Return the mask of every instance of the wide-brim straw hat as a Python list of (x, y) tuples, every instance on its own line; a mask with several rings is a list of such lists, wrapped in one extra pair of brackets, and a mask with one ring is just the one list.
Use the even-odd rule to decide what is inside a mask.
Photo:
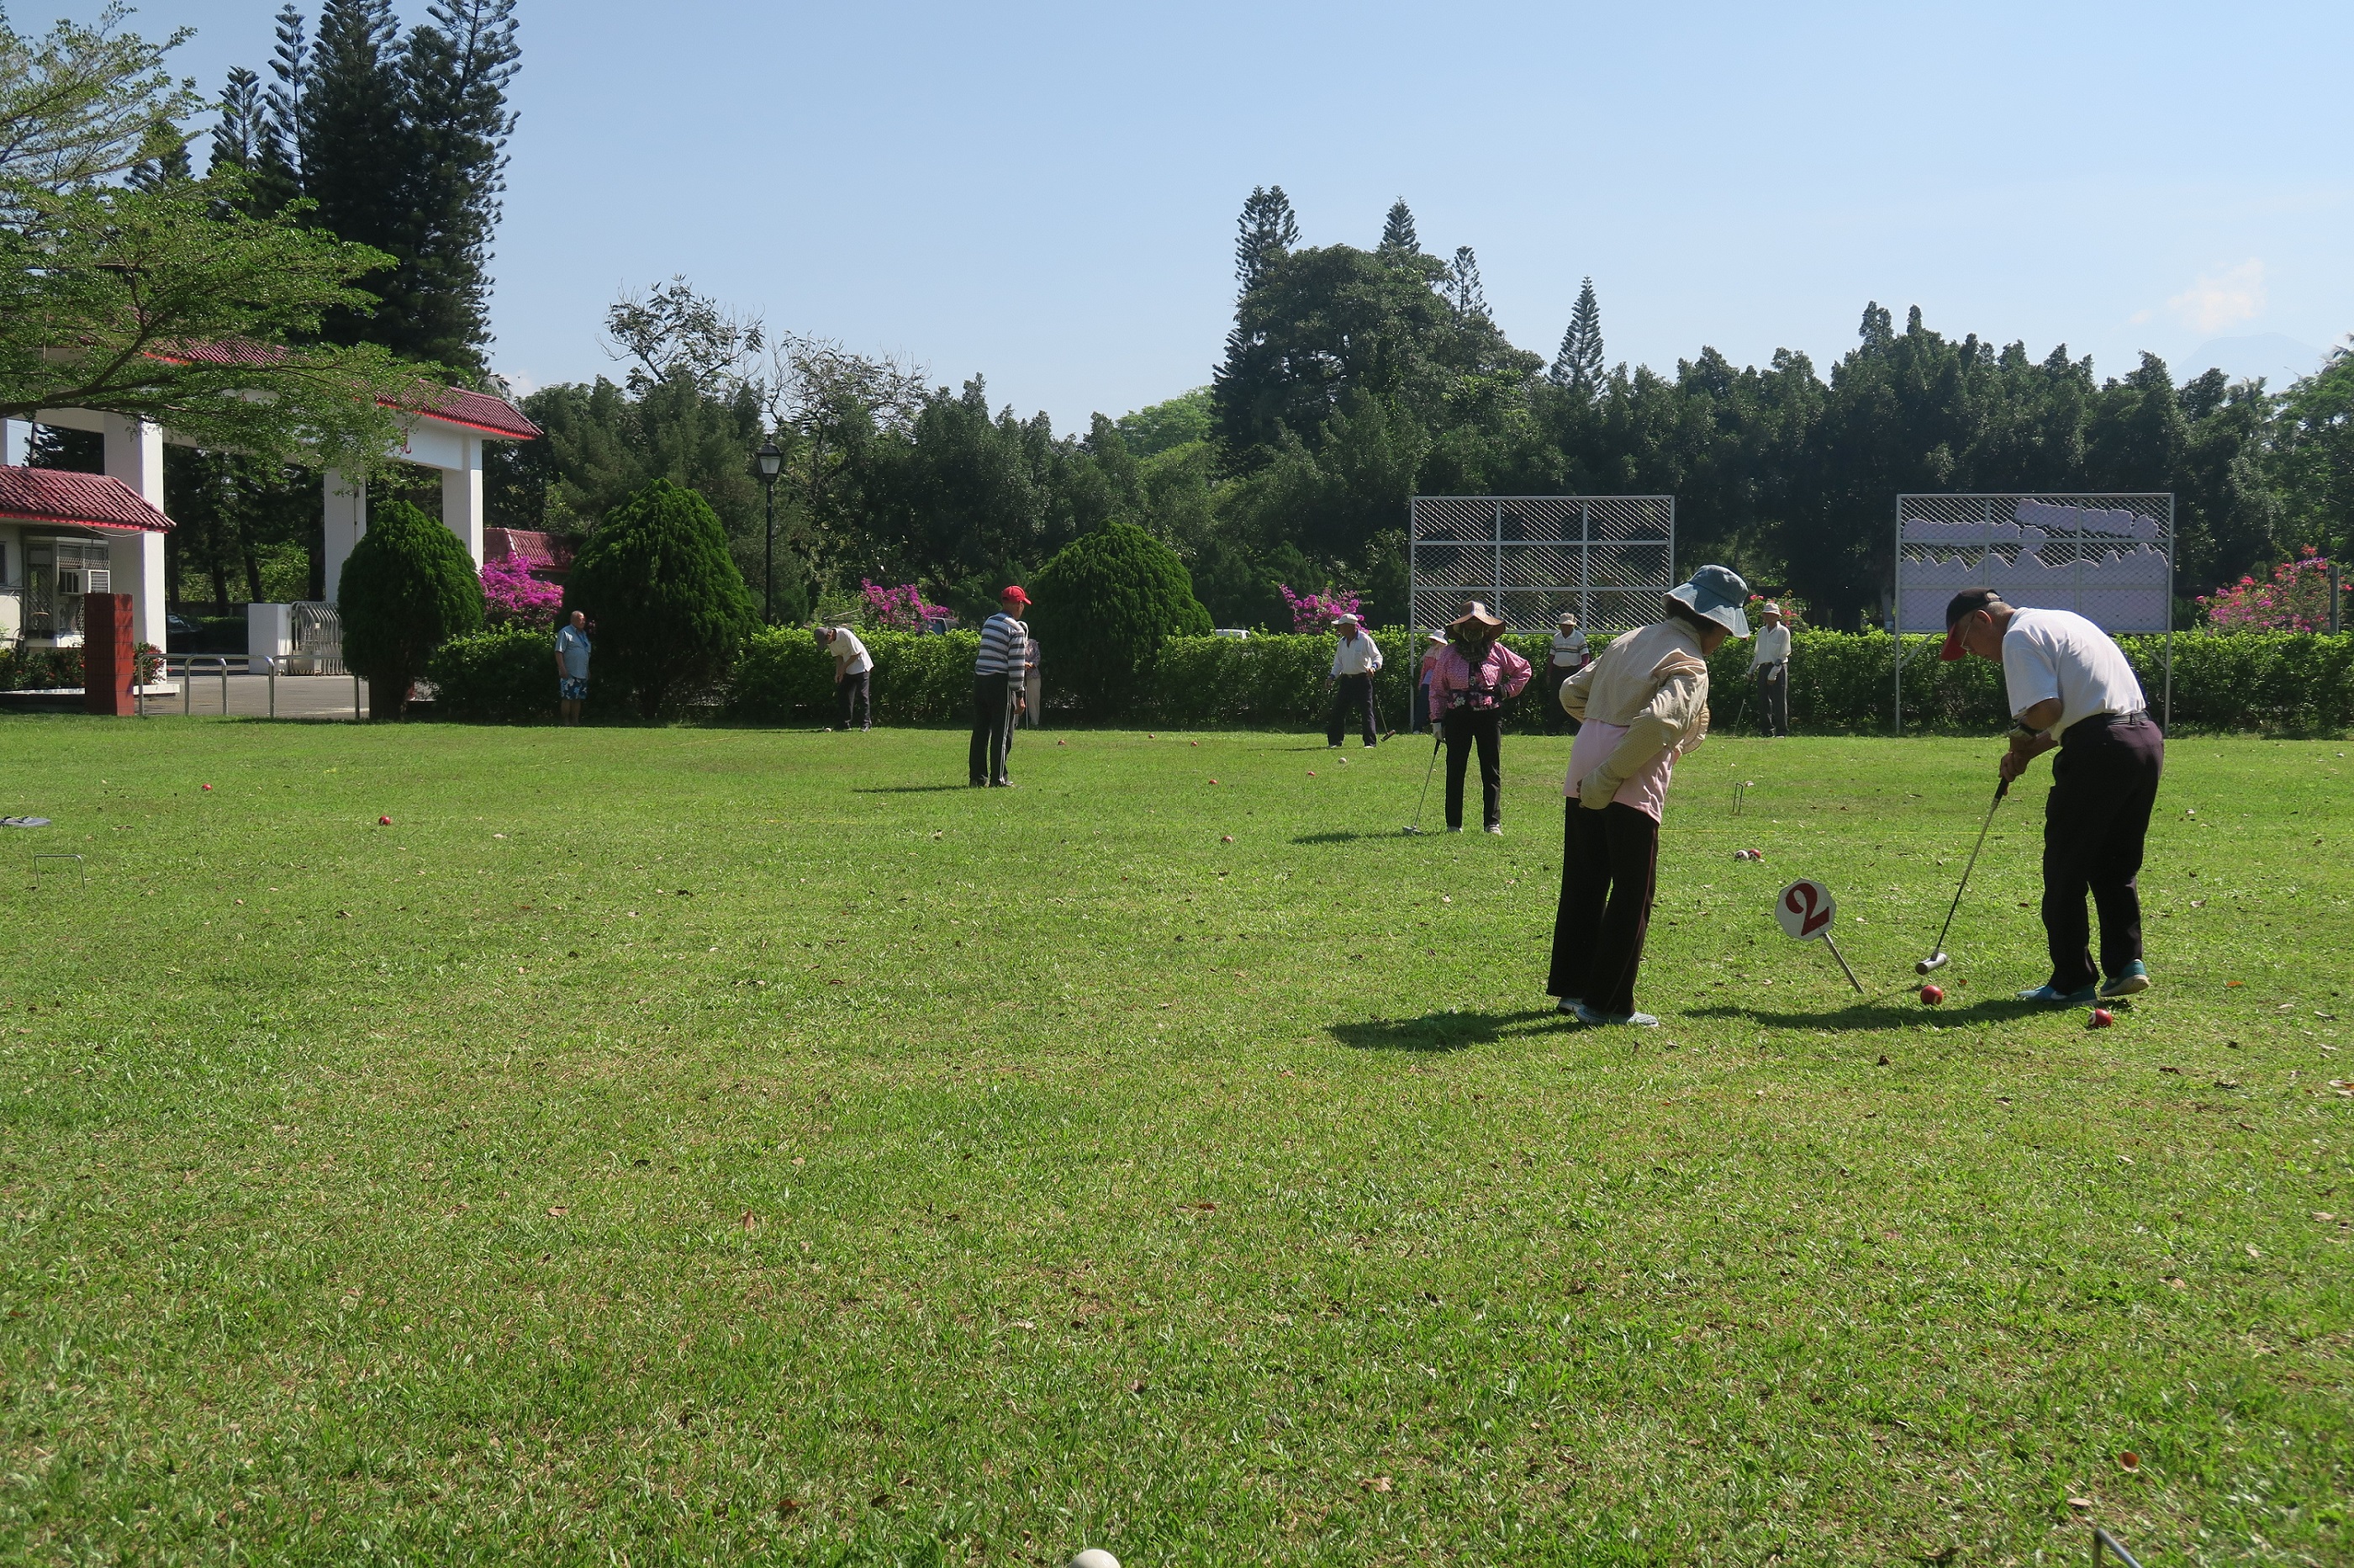
[(1769, 600), (1762, 604), (1759, 610), (1761, 616), (1771, 616), (1781, 619), (1784, 615), (1784, 611), (1777, 602)]
[(1701, 567), (1688, 582), (1668, 591), (1668, 597), (1682, 603), (1701, 616), (1725, 628), (1736, 638), (1749, 638), (1751, 630), (1743, 607), (1749, 595), (1748, 585), (1739, 574), (1727, 567), (1712, 564)]
[(1564, 612), (1558, 619), (1558, 624), (1566, 627), (1575, 627), (1578, 625), (1578, 618), (1573, 613)]
[(1501, 632), (1506, 623), (1490, 611), (1483, 601), (1469, 601), (1464, 612), (1448, 624), (1448, 630), (1454, 630), (1475, 626), (1491, 632)]

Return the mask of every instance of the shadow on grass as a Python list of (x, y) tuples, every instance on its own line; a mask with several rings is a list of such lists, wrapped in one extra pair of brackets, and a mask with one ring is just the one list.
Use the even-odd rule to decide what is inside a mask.
[(974, 788), (973, 785), (941, 784), (876, 787), (863, 787), (853, 789), (854, 793), (894, 794), (949, 791)]
[(1375, 1020), (1331, 1025), (1330, 1032), (1342, 1044), (1357, 1049), (1417, 1052), (1449, 1052), (1493, 1043), (1511, 1034), (1527, 1033), (1542, 1026), (1570, 1022), (1548, 1009), (1511, 1012), (1437, 1012), (1405, 1020)]
[(1313, 845), (1344, 843), (1364, 841), (1399, 841), (1410, 836), (1401, 831), (1372, 832), (1336, 831), (1295, 836), (1290, 842), (1299, 845)]
[(2005, 998), (1983, 1000), (1965, 1006), (1927, 1006), (1915, 1001), (1903, 1001), (1869, 998), (1839, 1009), (1818, 1012), (1781, 1012), (1731, 1005), (1683, 1010), (1681, 1016), (1696, 1019), (1740, 1019), (1766, 1027), (1858, 1031), (1914, 1025), (1925, 1022), (1942, 1022), (1951, 1025), (2009, 1022), (2053, 1011), (2050, 1007)]

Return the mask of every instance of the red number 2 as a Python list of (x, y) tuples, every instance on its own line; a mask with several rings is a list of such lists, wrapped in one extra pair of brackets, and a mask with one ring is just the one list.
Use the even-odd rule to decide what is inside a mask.
[(1820, 902), (1817, 886), (1810, 883), (1800, 883), (1791, 888), (1786, 899), (1786, 907), (1801, 917), (1800, 938), (1809, 937), (1829, 922), (1831, 916), (1828, 910), (1818, 908)]

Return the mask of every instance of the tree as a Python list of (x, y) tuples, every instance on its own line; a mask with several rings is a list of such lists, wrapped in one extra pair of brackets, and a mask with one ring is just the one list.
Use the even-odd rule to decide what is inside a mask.
[(1486, 320), (1490, 313), (1476, 257), (1472, 247), (1466, 245), (1458, 248), (1447, 274), (1446, 292), (1449, 302), (1460, 316)]
[(1553, 385), (1590, 397), (1600, 387), (1604, 374), (1604, 352), (1597, 302), (1591, 276), (1585, 278), (1570, 320), (1548, 377)]
[(382, 261), (381, 254), (302, 228), (288, 217), (257, 220), (239, 210), (241, 185), (228, 177), (59, 195), (18, 187), (22, 222), (0, 228), (0, 418), (30, 418), (42, 408), (80, 408), (162, 423), (199, 446), (236, 450), (270, 461), (319, 461), (355, 472), (373, 471), (401, 444), (401, 414), (439, 395), (427, 366), (402, 366), (383, 349), (309, 344), (328, 311), (366, 309), (369, 297), (354, 284)]
[(406, 502), (392, 500), (373, 510), (368, 526), (345, 564), (336, 593), (345, 664), (369, 683), (369, 717), (378, 720), (405, 716), (410, 690), (432, 652), (451, 638), (481, 629), (484, 615), (483, 589), (472, 562), (448, 527)]
[(2296, 381), (2281, 402), (2282, 473), (2296, 500), (2293, 522), (2302, 540), (2326, 546), (2330, 554), (2342, 557), (2354, 554), (2354, 346), (2338, 345), (2319, 372)]
[(159, 43), (116, 30), (132, 7), (114, 0), (88, 26), (61, 21), (37, 39), (15, 34), (0, 9), (0, 208), (8, 205), (15, 187), (55, 194), (86, 189), (154, 155), (154, 128), (176, 122), (203, 107), (191, 81), (175, 81), (163, 61), (194, 33), (181, 28)]
[(718, 518), (698, 493), (659, 478), (626, 504), (609, 514), (578, 556), (566, 582), (566, 609), (584, 610), (596, 627), (598, 678), (630, 694), (645, 720), (652, 722), (670, 705), (723, 679), (756, 619), (751, 596), (730, 555)]
[(1185, 567), (1170, 548), (1131, 523), (1113, 522), (1071, 542), (1033, 576), (1035, 606), (1031, 618), (1054, 678), (1077, 695), (1084, 712), (1099, 716), (1118, 713), (1150, 676), (1162, 642), (1172, 636), (1205, 635), (1211, 629), (1210, 616), (1195, 598)]
[(1389, 208), (1377, 249), (1379, 253), (1391, 258), (1409, 257), (1420, 254), (1420, 246), (1414, 217), (1405, 201), (1401, 196)]
[(1246, 292), (1257, 286), (1269, 266), (1299, 243), (1299, 229), (1288, 198), (1279, 185), (1269, 188), (1255, 187), (1245, 204), (1237, 224), (1236, 276)]

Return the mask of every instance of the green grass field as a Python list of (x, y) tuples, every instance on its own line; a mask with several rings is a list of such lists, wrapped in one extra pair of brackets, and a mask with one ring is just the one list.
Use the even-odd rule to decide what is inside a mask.
[[(0, 722), (0, 810), (58, 820), (0, 842), (0, 1559), (36, 1563), (1060, 1563), (1087, 1543), (1154, 1563), (2024, 1563), (2079, 1561), (2096, 1520), (2157, 1563), (2348, 1562), (2354, 1265), (2347, 963), (2354, 949), (2354, 746), (2232, 738), (2176, 741), (2144, 878), (2155, 989), (2104, 1033), (2006, 1000), (2043, 977), (2035, 868), (2044, 768), (2005, 804), (1951, 941), (1955, 1000), (1931, 1011), (1909, 992), (1988, 798), (1998, 742), (1713, 740), (1679, 770), (1643, 987), (1659, 1031), (1560, 1028), (1541, 989), (1558, 874), (1563, 741), (1507, 740), (1509, 837), (1401, 837), (1427, 752), (1415, 740), (1371, 754), (1277, 735), (1025, 735), (1010, 792), (964, 789), (962, 735), (306, 726), (182, 719)], [(1772, 894), (1800, 873), (1827, 880), (1867, 997), (1771, 923)]]

